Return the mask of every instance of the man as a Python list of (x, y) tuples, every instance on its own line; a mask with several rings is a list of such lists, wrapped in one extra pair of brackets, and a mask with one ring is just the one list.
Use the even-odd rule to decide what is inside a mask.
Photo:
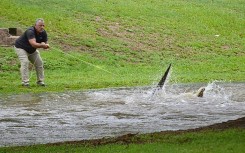
[(22, 80), (22, 86), (30, 87), (29, 86), (29, 62), (30, 62), (35, 66), (37, 78), (37, 85), (41, 86), (45, 86), (44, 79), (44, 73), (43, 62), (40, 55), (39, 51), (36, 49), (40, 48), (47, 49), (49, 48), (49, 44), (47, 42), (48, 40), (46, 31), (44, 29), (44, 19), (40, 18), (36, 20), (35, 25), (29, 28), (16, 40), (15, 45), (15, 50), (21, 63), (20, 72), (21, 72)]

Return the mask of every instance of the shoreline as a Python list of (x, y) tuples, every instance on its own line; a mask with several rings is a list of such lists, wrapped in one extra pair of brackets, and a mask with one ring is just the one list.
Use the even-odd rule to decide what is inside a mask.
[[(182, 130), (172, 131), (164, 131), (149, 133), (146, 135), (157, 135), (155, 134), (164, 135), (175, 135), (187, 133), (196, 132), (215, 131), (223, 131), (229, 129), (245, 129), (245, 117), (243, 117), (233, 120), (229, 120), (225, 122), (217, 123), (207, 126), (197, 128), (193, 129)], [(131, 133), (123, 135), (116, 137), (104, 138), (88, 140), (68, 141), (52, 143), (43, 144), (49, 146), (56, 146), (68, 144), (70, 145), (83, 144), (89, 144), (93, 146), (103, 145), (117, 143), (126, 144), (133, 143), (137, 143), (134, 141), (138, 139), (137, 138), (138, 134), (132, 134)], [(136, 142), (139, 143), (144, 143), (142, 142)], [(145, 135), (143, 134), (139, 134), (140, 135)]]

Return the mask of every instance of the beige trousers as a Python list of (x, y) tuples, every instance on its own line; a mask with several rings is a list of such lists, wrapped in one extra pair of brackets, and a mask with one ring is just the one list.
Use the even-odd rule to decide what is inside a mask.
[(34, 53), (30, 54), (25, 51), (25, 50), (18, 48), (14, 47), (20, 61), (21, 65), (20, 70), (22, 79), (22, 83), (29, 83), (29, 62), (31, 62), (35, 67), (37, 78), (37, 82), (43, 82), (44, 80), (44, 73), (43, 62), (40, 55), (39, 51), (37, 49)]

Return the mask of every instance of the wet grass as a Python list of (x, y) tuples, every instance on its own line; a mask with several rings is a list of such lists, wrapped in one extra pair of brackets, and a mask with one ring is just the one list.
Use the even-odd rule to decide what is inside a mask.
[(100, 144), (95, 141), (93, 143), (89, 142), (73, 142), (60, 144), (38, 145), (28, 146), (24, 147), (20, 147), (0, 148), (0, 152), (9, 152), (7, 153), (16, 152), (27, 152), (40, 153), (47, 152), (51, 153), (55, 152), (64, 153), (70, 152), (75, 153), (140, 153), (161, 152), (184, 153), (194, 153), (198, 152), (203, 153), (208, 153), (212, 152), (219, 153), (228, 153), (232, 152), (241, 153), (244, 151), (245, 147), (244, 143), (245, 141), (245, 130), (239, 129), (229, 129), (222, 131), (213, 131), (211, 130), (199, 132), (177, 133), (164, 133), (166, 134), (157, 133), (141, 135), (137, 135), (127, 138), (123, 139), (123, 138), (119, 141), (113, 142), (113, 138), (100, 141)]

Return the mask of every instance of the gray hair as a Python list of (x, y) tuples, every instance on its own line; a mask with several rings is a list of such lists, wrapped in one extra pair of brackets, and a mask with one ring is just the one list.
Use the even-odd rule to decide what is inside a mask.
[(44, 22), (44, 19), (43, 18), (40, 18), (36, 19), (35, 26), (39, 21)]

